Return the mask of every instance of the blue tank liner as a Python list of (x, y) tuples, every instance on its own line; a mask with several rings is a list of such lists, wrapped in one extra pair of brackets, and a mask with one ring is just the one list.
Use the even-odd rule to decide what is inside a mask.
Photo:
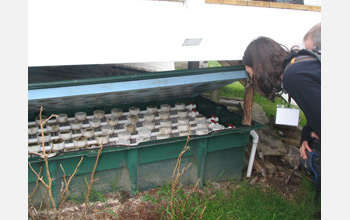
[(152, 73), (146, 73), (123, 76), (105, 77), (90, 79), (61, 81), (45, 83), (30, 83), (28, 91), (28, 108), (29, 112), (35, 111), (44, 105), (47, 110), (57, 110), (64, 109), (67, 105), (75, 108), (84, 107), (92, 108), (102, 105), (116, 105), (140, 102), (160, 101), (177, 98), (194, 97), (199, 95), (222, 87), (238, 80), (247, 78), (246, 72), (240, 67), (230, 68), (211, 68), (194, 70), (171, 71)]

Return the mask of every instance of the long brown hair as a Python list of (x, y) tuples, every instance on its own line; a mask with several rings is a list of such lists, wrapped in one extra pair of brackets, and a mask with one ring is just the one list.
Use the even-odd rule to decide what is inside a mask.
[(280, 90), (282, 78), (281, 77), (284, 71), (283, 62), (289, 53), (289, 50), (283, 45), (278, 43), (271, 39), (267, 37), (260, 37), (250, 43), (246, 49), (242, 60), (245, 65), (252, 67), (253, 71), (253, 76), (252, 81), (254, 86), (260, 94), (264, 96), (273, 101), (276, 92)]

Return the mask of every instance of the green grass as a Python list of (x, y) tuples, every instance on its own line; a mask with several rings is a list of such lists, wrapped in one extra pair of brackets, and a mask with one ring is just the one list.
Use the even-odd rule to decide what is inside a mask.
[(221, 67), (222, 66), (219, 62), (215, 61), (209, 61), (208, 63), (208, 67)]
[[(206, 208), (202, 219), (206, 219), (210, 220), (215, 219), (255, 220), (293, 220), (297, 219), (310, 220), (314, 220), (314, 213), (320, 210), (320, 205), (313, 204), (314, 192), (314, 187), (310, 181), (304, 179), (293, 201), (286, 201), (279, 193), (275, 192), (271, 189), (255, 185), (255, 186), (250, 185), (248, 181), (243, 181), (239, 183), (234, 183), (239, 187), (232, 187), (226, 194), (220, 189), (214, 190), (210, 184), (204, 186), (201, 192), (197, 191), (192, 194), (184, 210), (183, 219), (188, 219), (194, 213), (194, 219), (198, 219), (204, 207), (203, 205), (196, 211), (197, 207), (205, 203)], [(170, 197), (171, 185), (162, 186), (158, 191), (158, 195), (154, 197), (147, 194), (143, 195), (142, 200), (160, 204), (162, 200), (169, 201)], [(187, 196), (188, 190), (184, 191), (181, 185), (175, 195), (175, 200), (178, 201), (176, 209), (179, 213)], [(166, 219), (166, 213), (169, 213), (168, 206), (164, 206), (157, 210), (163, 213), (164, 219)], [(213, 199), (209, 200), (212, 195), (216, 195)], [(173, 219), (179, 219), (178, 216)]]
[[(278, 104), (282, 104), (287, 105), (287, 104), (284, 100), (279, 97), (275, 97), (275, 102), (273, 102), (264, 97), (259, 95), (260, 94), (255, 93), (253, 102), (259, 104), (268, 117), (272, 116), (271, 115), (275, 116), (276, 114), (276, 108)], [(243, 99), (244, 97), (244, 86), (238, 81), (221, 88), (221, 96), (234, 98), (238, 98)], [(300, 116), (301, 120), (300, 120), (299, 124), (302, 128), (306, 123), (306, 119), (304, 114), (300, 109)], [(298, 107), (291, 104), (291, 106), (292, 106), (299, 109)]]

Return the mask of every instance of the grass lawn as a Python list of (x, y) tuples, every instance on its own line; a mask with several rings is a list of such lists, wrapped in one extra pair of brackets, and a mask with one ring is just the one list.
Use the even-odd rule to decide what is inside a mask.
[[(232, 182), (227, 189), (216, 188), (214, 184), (208, 183), (200, 190), (196, 190), (192, 193), (187, 202), (185, 202), (189, 194), (189, 188), (185, 189), (182, 185), (177, 189), (174, 200), (176, 201), (174, 209), (175, 214), (174, 219), (190, 219), (191, 215), (195, 219), (204, 219), (213, 220), (217, 219), (226, 220), (232, 219), (239, 220), (294, 220), (296, 219), (311, 220), (315, 219), (314, 214), (320, 210), (320, 206), (313, 203), (314, 191), (312, 184), (308, 180), (304, 179), (301, 186), (297, 192), (295, 198), (291, 201), (285, 200), (282, 195), (268, 188), (257, 185), (250, 185), (246, 179), (238, 183)], [(157, 209), (161, 214), (161, 219), (166, 219), (170, 216), (169, 202), (171, 191), (171, 184), (158, 188), (156, 195), (143, 194), (142, 201), (150, 201), (154, 204), (163, 204)]]

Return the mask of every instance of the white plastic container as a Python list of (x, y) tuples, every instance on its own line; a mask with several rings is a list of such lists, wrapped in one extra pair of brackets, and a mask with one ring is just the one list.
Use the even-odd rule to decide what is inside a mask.
[(197, 128), (208, 128), (208, 123), (204, 120), (200, 120), (202, 121), (198, 121), (197, 124)]
[(101, 119), (93, 118), (89, 120), (89, 124), (92, 128), (96, 128), (101, 126)]
[(52, 147), (53, 146), (52, 150), (55, 151), (63, 150), (65, 148), (65, 144), (63, 139), (55, 139), (57, 140), (52, 140), (51, 143)]
[(99, 119), (103, 119), (105, 116), (105, 111), (103, 110), (95, 110), (93, 113), (94, 118)]
[(150, 139), (151, 135), (151, 130), (146, 128), (140, 128), (138, 132), (139, 136), (140, 137), (144, 139)]
[(118, 138), (121, 140), (130, 140), (131, 138), (131, 133), (130, 133), (126, 131), (123, 131), (118, 133)]
[(197, 123), (201, 121), (206, 121), (206, 117), (202, 116), (199, 116), (195, 117), (195, 122)]
[(172, 132), (172, 128), (169, 126), (163, 126), (165, 127), (160, 127), (159, 129), (159, 133), (162, 134), (166, 134), (170, 135)]
[(113, 116), (109, 117), (107, 117), (106, 121), (107, 119), (107, 125), (112, 126), (116, 126), (118, 123), (118, 118)]
[(88, 138), (90, 138), (94, 136), (94, 129), (90, 127), (86, 128), (83, 128), (82, 131), (82, 135)]
[(155, 129), (155, 122), (153, 121), (147, 121), (143, 122), (143, 127), (148, 129), (153, 130)]
[(28, 144), (28, 153), (38, 153), (42, 151), (41, 143), (32, 143)]
[[(188, 135), (188, 131), (181, 131), (180, 133), (179, 131), (179, 136), (187, 136)], [(190, 134), (191, 134), (191, 133), (190, 132)]]
[(129, 114), (132, 115), (138, 115), (140, 112), (140, 108), (136, 107), (130, 107), (129, 110)]
[[(49, 132), (45, 132), (43, 133), (44, 135), (44, 142), (50, 142), (51, 140), (51, 134)], [(37, 135), (37, 141), (40, 143), (42, 143), (42, 134), (40, 131)]]
[(136, 124), (139, 120), (137, 115), (128, 115), (127, 118), (128, 123), (132, 124)]
[(53, 152), (54, 152), (54, 151), (52, 147), (52, 143), (50, 142), (48, 143), (50, 144), (44, 147), (45, 152), (51, 152), (49, 151)]
[(104, 144), (108, 144), (109, 142), (109, 137), (108, 135), (100, 134), (102, 135), (97, 135), (96, 137), (96, 141), (98, 145)]
[(47, 131), (50, 132), (55, 132), (59, 131), (59, 124), (55, 123), (48, 123), (47, 126)]
[(157, 111), (157, 107), (155, 106), (147, 106), (147, 110), (146, 108), (147, 113), (150, 113), (155, 114)]
[(184, 110), (185, 108), (185, 104), (183, 103), (176, 103), (175, 105), (175, 109), (178, 110)]
[[(40, 126), (40, 116), (37, 116), (35, 119), (36, 124)], [(44, 122), (47, 118), (45, 115), (42, 115), (42, 122)]]
[(171, 106), (168, 104), (164, 104), (160, 105), (160, 110), (163, 112), (169, 112), (171, 110)]
[(112, 116), (117, 118), (122, 116), (123, 111), (121, 110), (123, 109), (115, 108), (110, 110), (112, 111), (111, 112)]
[(189, 128), (189, 125), (187, 124), (178, 124), (177, 128), (179, 132), (188, 132)]
[(178, 110), (177, 113), (178, 117), (183, 118), (188, 116), (188, 114), (187, 110)]
[(178, 118), (177, 120), (178, 124), (189, 124), (189, 118)]
[(113, 126), (105, 125), (103, 126), (102, 127), (102, 134), (106, 135), (110, 135), (114, 133), (114, 127)]
[(172, 123), (171, 120), (166, 120), (168, 119), (164, 120), (160, 120), (160, 125), (161, 127), (166, 126), (171, 126)]
[(124, 125), (125, 131), (126, 131), (130, 133), (131, 133), (131, 134), (136, 132), (136, 125), (134, 124), (126, 124)]
[(59, 138), (63, 139), (64, 140), (68, 140), (72, 139), (72, 131), (70, 130), (62, 130), (60, 131), (59, 132)]
[(152, 113), (146, 113), (142, 116), (144, 116), (144, 121), (154, 121), (155, 119), (155, 115)]
[(29, 125), (28, 128), (28, 134), (31, 135), (37, 134), (39, 131), (38, 125)]
[(159, 112), (160, 121), (161, 120), (170, 119), (170, 112)]
[(200, 114), (196, 111), (192, 111), (188, 113), (189, 118), (190, 117), (194, 117), (193, 118), (199, 115)]
[(215, 125), (210, 126), (212, 130), (215, 130), (213, 131), (218, 130), (223, 130), (226, 128), (222, 125), (218, 124), (213, 124)]
[(87, 115), (86, 112), (76, 112), (75, 115), (75, 119), (79, 121), (83, 121), (86, 120)]
[(87, 137), (83, 136), (79, 136), (81, 137), (77, 137), (73, 138), (73, 142), (75, 147), (81, 148), (86, 146), (87, 144)]
[(56, 122), (59, 123), (64, 123), (68, 121), (68, 115), (64, 113), (60, 113), (62, 114), (58, 114), (58, 117), (56, 117)]
[(196, 134), (199, 135), (204, 135), (208, 134), (208, 128), (199, 128), (197, 129), (196, 130)]
[(124, 145), (130, 145), (131, 134), (130, 133), (126, 131), (121, 131), (123, 132), (118, 133), (118, 139), (117, 144)]
[(170, 135), (168, 134), (158, 134), (157, 137), (158, 140), (162, 139), (166, 139), (170, 137)]
[(72, 120), (74, 121), (70, 121), (70, 125), (72, 130), (78, 130), (82, 128), (82, 121), (76, 120)]

